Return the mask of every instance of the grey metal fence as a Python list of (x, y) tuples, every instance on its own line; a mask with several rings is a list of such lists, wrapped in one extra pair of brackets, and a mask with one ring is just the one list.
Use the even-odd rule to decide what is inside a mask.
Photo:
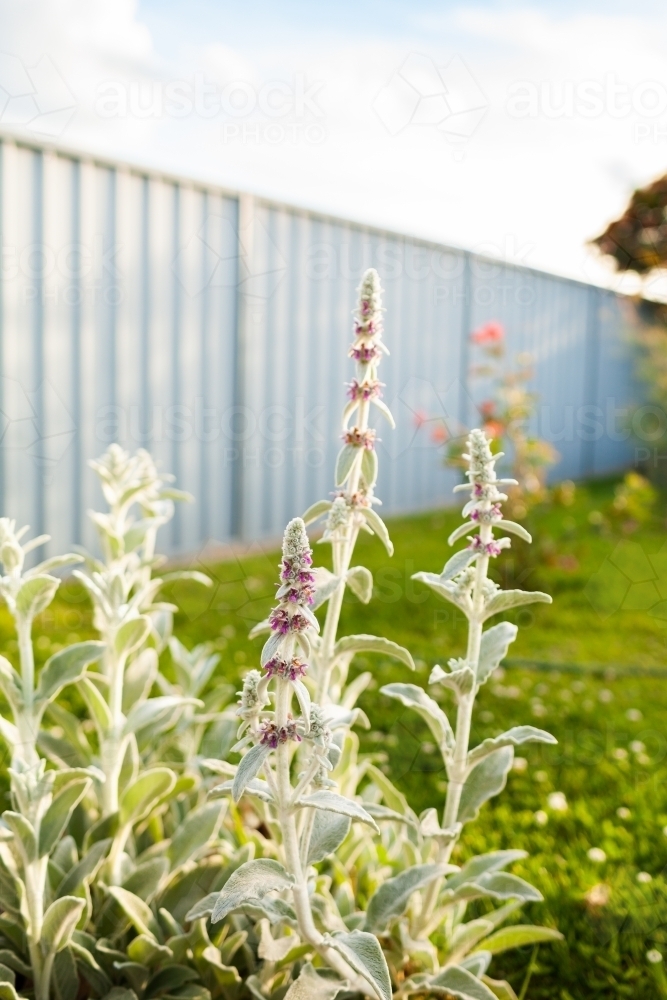
[(51, 534), (53, 552), (75, 542), (95, 544), (85, 511), (100, 501), (87, 462), (116, 440), (131, 448), (146, 446), (197, 502), (180, 510), (163, 543), (173, 552), (194, 552), (208, 540), (276, 538), (287, 519), (332, 490), (333, 463), (339, 445), (337, 424), (352, 366), (346, 355), (356, 288), (365, 267), (377, 266), (386, 289), (386, 342), (392, 354), (382, 365), (386, 399), (396, 416), (397, 430), (381, 430), (379, 494), (386, 513), (417, 511), (449, 502), (456, 475), (442, 465), (442, 450), (431, 433), (437, 419), (453, 428), (474, 423), (481, 388), (470, 376), (470, 331), (491, 318), (506, 325), (510, 354), (526, 351), (534, 355), (539, 430), (561, 453), (553, 476), (575, 478), (622, 468), (633, 459), (623, 412), (635, 395), (627, 331), (636, 321), (631, 304), (611, 292), (529, 269), (498, 263), (470, 253), (241, 194), (16, 139), (0, 135), (0, 434), (0, 511)]

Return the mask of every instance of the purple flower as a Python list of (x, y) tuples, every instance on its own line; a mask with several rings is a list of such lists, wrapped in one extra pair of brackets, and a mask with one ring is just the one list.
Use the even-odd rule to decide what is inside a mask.
[(483, 555), (492, 556), (498, 556), (502, 550), (503, 546), (497, 540), (492, 540), (487, 543), (484, 543), (479, 535), (473, 537), (469, 548), (475, 551), (480, 551)]
[(266, 672), (269, 677), (279, 677), (286, 680), (294, 681), (302, 677), (306, 674), (308, 667), (306, 663), (297, 657), (293, 657), (290, 661), (285, 660), (278, 655), (267, 662), (265, 666)]
[(285, 726), (277, 726), (275, 722), (269, 721), (264, 721), (260, 728), (261, 734), (259, 742), (263, 745), (267, 745), (272, 749), (276, 749), (280, 744), (284, 744), (291, 740), (297, 742), (301, 742), (301, 737), (298, 732), (296, 723), (290, 715)]
[(382, 383), (377, 380), (372, 380), (360, 383), (356, 378), (348, 386), (347, 396), (352, 400), (362, 400), (367, 401), (372, 399), (382, 397), (381, 389)]
[(362, 431), (355, 427), (348, 431), (343, 435), (343, 439), (346, 444), (356, 447), (362, 447), (367, 450), (373, 450), (374, 448), (376, 433), (375, 429), (369, 429)]
[(351, 357), (355, 360), (362, 363), (369, 363), (380, 358), (381, 356), (381, 350), (374, 344), (368, 345), (354, 346), (350, 348), (349, 355)]

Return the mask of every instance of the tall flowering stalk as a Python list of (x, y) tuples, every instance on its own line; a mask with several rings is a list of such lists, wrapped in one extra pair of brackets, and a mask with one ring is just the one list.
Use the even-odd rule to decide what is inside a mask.
[[(437, 740), (447, 772), (448, 782), (442, 823), (433, 808), (420, 817), (423, 864), (413, 871), (413, 886), (420, 891), (401, 941), (413, 940), (416, 953), (422, 950), (436, 976), (423, 975), (405, 983), (402, 992), (408, 994), (426, 986), (466, 990), (466, 977), (484, 977), (494, 949), (493, 929), (522, 902), (541, 900), (540, 893), (526, 882), (501, 870), (524, 853), (520, 851), (499, 851), (473, 858), (459, 872), (448, 864), (464, 824), (476, 817), (483, 803), (503, 789), (513, 759), (514, 747), (528, 742), (555, 743), (553, 736), (532, 726), (518, 726), (471, 749), (469, 740), (476, 694), (504, 658), (518, 628), (504, 621), (484, 631), (484, 623), (499, 612), (534, 602), (550, 603), (551, 597), (540, 592), (502, 591), (488, 575), (490, 562), (510, 546), (510, 534), (531, 542), (530, 536), (520, 524), (504, 519), (501, 505), (508, 499), (501, 487), (514, 485), (514, 480), (497, 479), (495, 464), (501, 454), (492, 455), (489, 440), (482, 430), (472, 430), (467, 441), (467, 483), (454, 488), (471, 494), (462, 511), (467, 520), (448, 538), (451, 545), (467, 535), (468, 545), (449, 560), (441, 574), (417, 573), (414, 578), (427, 584), (439, 595), (457, 606), (468, 618), (468, 640), (464, 658), (450, 660), (448, 672), (436, 665), (429, 680), (452, 691), (456, 704), (456, 720), (454, 729), (439, 704), (417, 685), (396, 683), (385, 686), (381, 691), (421, 714)], [(481, 897), (510, 901), (483, 921), (461, 927), (467, 901)], [(560, 936), (549, 928), (522, 928), (517, 940), (550, 940)], [(391, 894), (393, 885), (405, 878), (405, 872), (384, 884), (379, 893)], [(478, 984), (470, 995), (492, 998), (494, 994)], [(441, 938), (436, 950), (427, 939), (437, 931)], [(509, 948), (513, 944), (511, 928), (503, 932)], [(465, 957), (472, 947), (481, 957)], [(486, 939), (489, 951), (482, 955)]]
[[(341, 919), (323, 926), (312, 908), (309, 866), (334, 850), (350, 830), (350, 820), (363, 822), (378, 830), (374, 819), (358, 802), (340, 795), (329, 775), (340, 758), (340, 749), (334, 740), (324, 709), (312, 701), (305, 683), (312, 638), (320, 628), (312, 610), (315, 597), (315, 577), (312, 570), (312, 554), (302, 518), (295, 518), (286, 526), (276, 605), (269, 618), (270, 635), (261, 653), (262, 673), (254, 670), (246, 674), (238, 711), (241, 722), (236, 750), (245, 752), (233, 779), (216, 788), (214, 794), (230, 793), (236, 802), (246, 792), (264, 801), (281, 837), (281, 862), (266, 858), (245, 862), (229, 879), (223, 889), (192, 909), (187, 918), (193, 920), (210, 912), (213, 924), (238, 910), (254, 907), (274, 923), (277, 916), (294, 924), (302, 940), (353, 989), (386, 1000), (392, 996), (389, 975), (376, 936), (359, 930), (349, 931)], [(294, 909), (283, 900), (265, 900), (270, 891), (289, 891)], [(294, 762), (301, 768), (293, 781)]]
[(338, 491), (334, 501), (317, 501), (304, 515), (305, 523), (311, 523), (326, 514), (327, 518), (323, 541), (332, 545), (333, 574), (319, 569), (316, 604), (328, 603), (321, 636), (314, 640), (313, 656), (316, 678), (316, 698), (323, 706), (341, 701), (351, 659), (356, 651), (374, 651), (398, 658), (413, 670), (414, 666), (409, 652), (383, 638), (370, 636), (350, 636), (337, 641), (338, 628), (346, 586), (365, 604), (372, 597), (373, 581), (369, 570), (362, 566), (351, 566), (359, 531), (364, 530), (378, 535), (391, 556), (394, 551), (386, 526), (373, 507), (381, 502), (373, 495), (378, 472), (375, 429), (368, 425), (373, 407), (381, 413), (391, 427), (395, 427), (392, 414), (382, 399), (383, 384), (378, 377), (378, 367), (383, 355), (389, 353), (382, 340), (383, 326), (382, 289), (377, 271), (369, 268), (364, 275), (358, 291), (359, 297), (354, 316), (355, 339), (348, 352), (356, 367), (355, 376), (348, 386), (348, 402), (342, 414), (343, 446), (337, 458), (335, 480)]

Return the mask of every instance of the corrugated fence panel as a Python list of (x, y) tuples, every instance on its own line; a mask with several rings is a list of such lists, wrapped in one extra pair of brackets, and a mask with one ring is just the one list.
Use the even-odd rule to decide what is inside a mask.
[(507, 331), (507, 366), (519, 356), (532, 357), (531, 388), (539, 398), (533, 428), (560, 451), (553, 479), (608, 473), (628, 466), (636, 456), (628, 430), (636, 395), (629, 332), (638, 321), (632, 303), (601, 289), (434, 244), (136, 168), (94, 160), (66, 150), (0, 137), (0, 236), (3, 263), (0, 284), (0, 511), (53, 536), (49, 551), (61, 551), (76, 542), (95, 548), (95, 533), (85, 513), (102, 502), (89, 462), (115, 440), (131, 450), (144, 446), (196, 501), (180, 510), (161, 543), (171, 552), (196, 552), (212, 540), (276, 538), (288, 519), (334, 490), (333, 469), (340, 442), (340, 417), (354, 368), (348, 354), (357, 286), (365, 267), (376, 266), (385, 286), (385, 339), (390, 352), (381, 367), (385, 398), (398, 424), (394, 431), (378, 417), (380, 474), (377, 491), (387, 513), (423, 510), (449, 502), (458, 474), (444, 465), (444, 440), (476, 422), (492, 383), (475, 369), (485, 358), (469, 334), (488, 320), (500, 321)]

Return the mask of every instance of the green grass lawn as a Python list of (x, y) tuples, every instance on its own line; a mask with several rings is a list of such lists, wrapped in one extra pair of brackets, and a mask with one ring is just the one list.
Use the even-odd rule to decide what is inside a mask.
[[(502, 585), (549, 591), (555, 604), (534, 606), (512, 616), (521, 629), (506, 668), (481, 691), (472, 740), (481, 740), (522, 722), (550, 729), (560, 742), (557, 747), (535, 745), (523, 752), (503, 794), (484, 807), (478, 821), (466, 827), (456, 862), (472, 853), (502, 847), (523, 847), (531, 856), (512, 870), (536, 883), (546, 899), (525, 913), (531, 920), (557, 926), (565, 936), (563, 944), (540, 947), (525, 997), (540, 1000), (630, 997), (645, 1000), (667, 995), (660, 965), (646, 961), (650, 948), (667, 953), (667, 791), (667, 537), (662, 515), (629, 535), (620, 528), (595, 531), (588, 516), (609, 504), (614, 484), (603, 482), (579, 488), (573, 505), (532, 511), (529, 526), (535, 537), (533, 549), (518, 541), (499, 561)], [(375, 576), (375, 595), (368, 608), (347, 596), (341, 631), (383, 634), (409, 647), (418, 663), (418, 683), (425, 683), (431, 666), (463, 653), (466, 631), (463, 617), (410, 577), (417, 570), (440, 571), (448, 556), (447, 535), (460, 521), (457, 511), (448, 510), (389, 522), (396, 553), (390, 561), (376, 538), (362, 537), (355, 561), (368, 566)], [(234, 683), (246, 668), (257, 665), (261, 640), (247, 641), (248, 628), (268, 612), (275, 590), (277, 553), (258, 550), (247, 557), (210, 567), (215, 586), (174, 585), (170, 596), (180, 607), (175, 631), (187, 645), (211, 639), (221, 651), (223, 675)], [(405, 670), (379, 658), (358, 658), (353, 669), (373, 669), (376, 683), (361, 701), (373, 728), (361, 736), (364, 750), (386, 755), (386, 768), (417, 810), (444, 804), (444, 771), (427, 732), (417, 717), (377, 693), (384, 682), (407, 679)], [(59, 643), (92, 635), (89, 608), (78, 587), (68, 583), (37, 629), (37, 654), (45, 659)], [(529, 949), (494, 958), (490, 973), (508, 978), (519, 994), (533, 950)], [(7, 612), (0, 611), (0, 644), (11, 657), (16, 648)], [(664, 676), (629, 675), (623, 667), (665, 669)], [(316, 562), (327, 564), (329, 549), (315, 545)], [(535, 670), (530, 660), (555, 664), (554, 670)], [(579, 664), (579, 673), (556, 669), (558, 665)]]

